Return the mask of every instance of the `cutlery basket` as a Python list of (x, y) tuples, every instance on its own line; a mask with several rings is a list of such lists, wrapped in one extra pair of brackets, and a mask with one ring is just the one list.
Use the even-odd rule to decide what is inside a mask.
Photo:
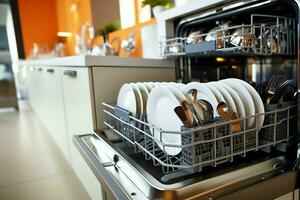
[(183, 132), (188, 130), (188, 133), (182, 135), (182, 145), (197, 144), (186, 148), (182, 148), (181, 163), (183, 165), (191, 166), (198, 163), (203, 163), (197, 167), (189, 168), (185, 169), (185, 171), (194, 172), (198, 171), (202, 171), (202, 167), (210, 165), (214, 167), (222, 163), (229, 162), (233, 162), (233, 155), (245, 155), (244, 151), (251, 149), (256, 147), (257, 142), (256, 135), (256, 131), (245, 131), (238, 133), (232, 133), (231, 124), (221, 119), (216, 118), (214, 123), (212, 127), (210, 127), (212, 124), (205, 125), (208, 127), (202, 126), (205, 129), (198, 131), (194, 131), (190, 129), (182, 127)]
[[(271, 111), (265, 110), (268, 112), (235, 120), (225, 121), (219, 118), (215, 118), (213, 122), (199, 127), (191, 128), (181, 127), (181, 131), (172, 131), (162, 130), (147, 123), (146, 120), (140, 120), (133, 117), (131, 113), (121, 108), (104, 103), (102, 103), (104, 112), (106, 116), (105, 125), (116, 133), (134, 149), (136, 153), (140, 153), (144, 155), (145, 160), (152, 161), (153, 166), (161, 166), (163, 173), (167, 174), (178, 171), (183, 171), (187, 173), (201, 172), (203, 167), (210, 166), (215, 167), (223, 163), (232, 162), (236, 156), (246, 157), (248, 152), (263, 150), (272, 146), (289, 141), (293, 136), (291, 127), (296, 126), (289, 122), (296, 119), (296, 113), (292, 111), (298, 108), (295, 104), (287, 104), (283, 107), (277, 106), (273, 107), (269, 107)], [(260, 115), (264, 115), (266, 121), (262, 126), (258, 126), (256, 120), (253, 128), (245, 129), (247, 120), (250, 118), (256, 119)], [(180, 136), (181, 140), (181, 144), (170, 144), (163, 142), (162, 136), (165, 134), (171, 134)], [(238, 121), (243, 126), (239, 132), (232, 132), (232, 124)], [(175, 155), (171, 155), (166, 152), (166, 148), (178, 148), (182, 151)], [(156, 131), (155, 137), (150, 133), (154, 133)]]

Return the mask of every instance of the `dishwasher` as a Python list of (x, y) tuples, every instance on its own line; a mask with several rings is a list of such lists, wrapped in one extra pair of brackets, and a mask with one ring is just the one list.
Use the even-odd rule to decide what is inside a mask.
[[(299, 165), (300, 142), (298, 106), (299, 96), (296, 87), (293, 101), (284, 103), (270, 104), (265, 104), (264, 122), (262, 126), (257, 125), (252, 129), (243, 130), (236, 134), (231, 134), (230, 125), (231, 121), (211, 124), (195, 129), (188, 129), (183, 127), (181, 132), (171, 133), (165, 130), (157, 130), (162, 134), (180, 134), (182, 139), (180, 146), (172, 146), (182, 148), (182, 152), (174, 156), (170, 156), (160, 149), (148, 132), (154, 127), (107, 102), (101, 103), (102, 113), (105, 117), (105, 129), (82, 135), (75, 136), (73, 141), (101, 184), (103, 193), (103, 199), (253, 199), (274, 199), (299, 188), (299, 179), (298, 175)], [(187, 83), (194, 81), (204, 82), (221, 80), (227, 78), (238, 78), (246, 81), (258, 89), (263, 82), (270, 79), (275, 75), (283, 75), (290, 79), (296, 80), (295, 84), (299, 89), (299, 9), (300, 1), (278, 0), (258, 0), (242, 1), (227, 0), (211, 3), (190, 13), (181, 15), (167, 22), (168, 37), (161, 38), (160, 45), (162, 58), (174, 59), (176, 64), (176, 82)], [(168, 147), (171, 144), (160, 144)]]

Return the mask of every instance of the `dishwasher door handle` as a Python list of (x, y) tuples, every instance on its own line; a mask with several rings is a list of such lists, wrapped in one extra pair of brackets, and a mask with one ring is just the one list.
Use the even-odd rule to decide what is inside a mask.
[(63, 74), (70, 77), (76, 77), (77, 76), (77, 72), (74, 70), (64, 70)]

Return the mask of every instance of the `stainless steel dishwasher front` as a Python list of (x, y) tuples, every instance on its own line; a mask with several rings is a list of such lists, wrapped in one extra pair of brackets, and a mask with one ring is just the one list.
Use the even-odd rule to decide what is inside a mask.
[(298, 171), (287, 171), (288, 167), (291, 163), (284, 157), (278, 157), (246, 166), (238, 166), (237, 168), (227, 169), (216, 174), (212, 173), (207, 177), (201, 176), (187, 177), (168, 183), (164, 183), (146, 170), (142, 165), (143, 160), (138, 161), (131, 158), (129, 152), (123, 153), (128, 149), (119, 145), (113, 144), (101, 134), (94, 133), (80, 136), (74, 136), (74, 142), (85, 160), (92, 170), (102, 186), (104, 199), (205, 199), (217, 199), (221, 198), (228, 199), (273, 199), (297, 189), (297, 181)]

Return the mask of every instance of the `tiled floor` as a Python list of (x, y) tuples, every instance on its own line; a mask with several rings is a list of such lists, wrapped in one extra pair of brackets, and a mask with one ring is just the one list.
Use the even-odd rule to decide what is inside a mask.
[(45, 129), (27, 105), (25, 101), (20, 104), (20, 111), (17, 112), (12, 109), (0, 109), (0, 199), (3, 200), (76, 200), (82, 200), (89, 199), (88, 195), (69, 165), (47, 134)]

